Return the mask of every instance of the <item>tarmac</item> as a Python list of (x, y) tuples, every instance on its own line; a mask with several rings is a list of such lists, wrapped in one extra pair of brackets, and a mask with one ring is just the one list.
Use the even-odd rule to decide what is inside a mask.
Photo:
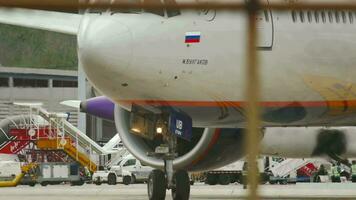
[[(128, 186), (120, 184), (114, 186), (104, 184), (99, 186), (90, 184), (80, 186), (58, 185), (52, 185), (44, 187), (38, 185), (34, 187), (26, 186), (20, 186), (13, 188), (0, 188), (0, 199), (13, 200), (95, 200), (147, 200), (147, 189), (145, 184), (136, 184)], [(347, 199), (356, 199), (356, 184), (350, 183), (299, 183), (295, 185), (262, 185), (259, 192), (262, 199)], [(228, 200), (245, 199), (247, 192), (248, 191), (243, 189), (241, 185), (237, 185), (233, 184), (225, 186), (209, 186), (201, 183), (197, 183), (191, 187), (191, 200), (215, 200), (224, 199)], [(167, 200), (171, 200), (170, 191), (167, 191)]]

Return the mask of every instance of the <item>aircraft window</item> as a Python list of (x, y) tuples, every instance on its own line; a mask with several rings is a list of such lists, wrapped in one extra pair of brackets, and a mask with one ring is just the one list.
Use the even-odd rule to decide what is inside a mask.
[(296, 11), (293, 11), (291, 12), (292, 16), (293, 22), (297, 22), (297, 15)]
[(349, 12), (349, 17), (350, 23), (353, 23), (353, 19), (354, 20), (352, 12)]
[(336, 23), (339, 23), (340, 21), (340, 19), (339, 12), (336, 11), (335, 13)]
[(269, 22), (269, 14), (267, 10), (264, 10), (264, 13), (266, 22)]
[(314, 15), (315, 13), (315, 19), (316, 23), (319, 23), (319, 12), (317, 11), (315, 11)]
[(343, 23), (346, 23), (347, 21), (346, 13), (343, 11), (341, 13), (342, 15)]
[(300, 18), (302, 23), (304, 23), (304, 18), (305, 20), (304, 16), (305, 18), (304, 13), (303, 11), (300, 11)]
[(324, 11), (321, 12), (322, 22), (325, 23), (326, 23), (326, 15)]
[[(164, 10), (162, 9), (145, 9), (145, 12), (150, 12), (148, 13), (156, 14), (162, 16), (164, 16)], [(144, 2), (143, 0), (144, 4), (162, 4), (161, 0), (144, 0)]]
[(123, 166), (132, 166), (136, 164), (136, 159), (129, 159), (126, 163), (125, 162)]
[[(179, 9), (171, 8), (170, 9), (166, 9), (167, 15), (169, 18), (172, 17), (180, 15), (181, 13)], [(175, 1), (176, 0), (164, 0), (165, 4), (173, 5), (177, 5)]]
[(307, 14), (308, 20), (310, 24), (312, 21), (312, 15), (311, 11), (308, 11)]
[(329, 11), (328, 14), (329, 18), (329, 22), (332, 23), (333, 23), (333, 15), (331, 11)]
[[(111, 14), (118, 13), (142, 13), (142, 10), (137, 8), (122, 8), (120, 9), (111, 9)], [(141, 3), (141, 0), (113, 0), (112, 2), (113, 4), (117, 2), (118, 3), (122, 2), (120, 3), (136, 4)]]

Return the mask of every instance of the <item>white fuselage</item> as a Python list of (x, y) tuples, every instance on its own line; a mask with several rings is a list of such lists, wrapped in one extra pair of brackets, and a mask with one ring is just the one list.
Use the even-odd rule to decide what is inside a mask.
[[(247, 19), (244, 12), (212, 11), (201, 13), (197, 11), (182, 11), (182, 14), (172, 17), (164, 17), (149, 13), (132, 14), (122, 13), (85, 14), (78, 35), (79, 56), (80, 62), (89, 79), (100, 92), (109, 97), (121, 106), (129, 110), (133, 104), (158, 108), (172, 107), (187, 113), (192, 117), (194, 126), (207, 127), (243, 127), (245, 121), (243, 105), (244, 101), (246, 74)], [(356, 13), (331, 11), (331, 17), (327, 11), (315, 13), (306, 11), (293, 13), (289, 11), (281, 12), (269, 11), (258, 16), (260, 38), (258, 51), (260, 56), (260, 69), (262, 92), (261, 105), (263, 109), (263, 121), (265, 126), (298, 125), (352, 125), (356, 112), (356, 86), (354, 80), (356, 76)], [(200, 32), (200, 43), (185, 44), (185, 35), (189, 32)]]

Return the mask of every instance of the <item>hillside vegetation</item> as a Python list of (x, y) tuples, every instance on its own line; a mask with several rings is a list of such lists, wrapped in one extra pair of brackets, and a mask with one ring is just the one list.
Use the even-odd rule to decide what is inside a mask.
[(76, 47), (76, 37), (64, 34), (57, 33), (13, 26), (0, 24), (0, 62), (1, 66), (14, 67), (47, 68), (48, 69), (61, 69), (76, 70), (78, 65)]

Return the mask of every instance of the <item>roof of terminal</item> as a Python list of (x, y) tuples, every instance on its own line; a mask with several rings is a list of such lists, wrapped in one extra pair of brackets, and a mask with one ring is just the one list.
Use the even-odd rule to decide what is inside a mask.
[(78, 72), (77, 71), (67, 70), (46, 69), (32, 68), (27, 68), (9, 67), (0, 67), (0, 74), (4, 73), (5, 74), (25, 74), (40, 75), (47, 76), (45, 75), (52, 76), (73, 76), (77, 77), (78, 76)]

